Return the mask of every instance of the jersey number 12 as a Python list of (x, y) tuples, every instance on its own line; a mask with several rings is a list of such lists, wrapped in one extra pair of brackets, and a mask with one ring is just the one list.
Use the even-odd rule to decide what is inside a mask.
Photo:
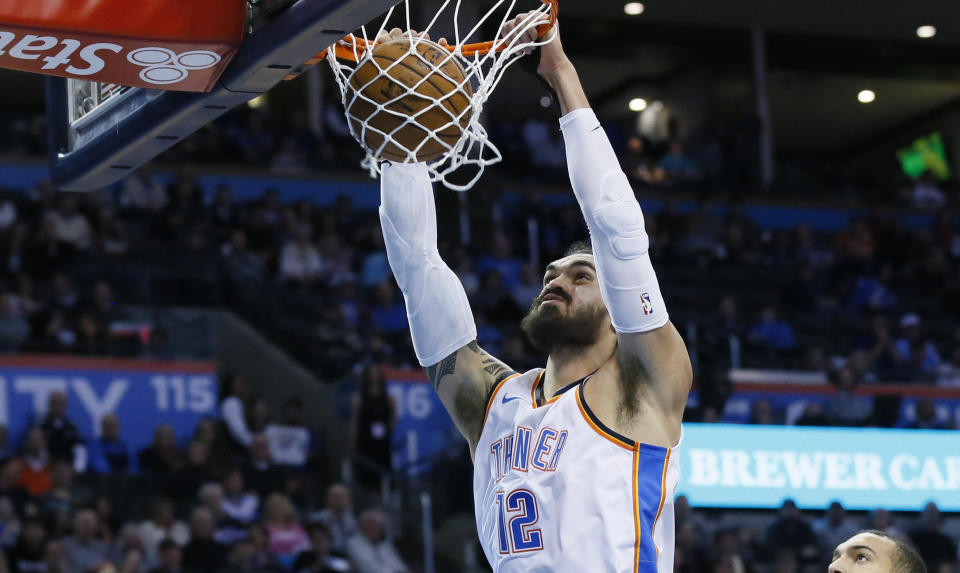
[(533, 493), (525, 489), (517, 489), (505, 494), (502, 490), (496, 493), (496, 500), (499, 524), (499, 552), (503, 554), (518, 553), (543, 550), (541, 529), (531, 527), (537, 523), (539, 516), (536, 498)]

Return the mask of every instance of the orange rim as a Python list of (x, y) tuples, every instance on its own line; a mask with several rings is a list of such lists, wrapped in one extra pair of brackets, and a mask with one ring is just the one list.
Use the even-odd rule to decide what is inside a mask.
[[(338, 59), (356, 62), (365, 55), (366, 50), (376, 46), (377, 42), (362, 39), (350, 34), (341, 39), (335, 46), (335, 54)], [(468, 57), (487, 54), (492, 50), (501, 51), (506, 48), (506, 44), (502, 43), (498, 46), (496, 41), (490, 41), (463, 45), (460, 51), (463, 56)], [(540, 0), (550, 7), (549, 16), (549, 22), (542, 24), (538, 26), (538, 38), (542, 38), (551, 31), (557, 20), (559, 8), (557, 0)], [(309, 61), (314, 62), (321, 60), (326, 57), (328, 50), (324, 50)], [(445, 46), (447, 50), (453, 52), (456, 46)]]

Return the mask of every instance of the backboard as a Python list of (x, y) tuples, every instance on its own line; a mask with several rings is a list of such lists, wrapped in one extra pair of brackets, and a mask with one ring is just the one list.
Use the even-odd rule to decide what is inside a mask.
[[(246, 102), (269, 90), (320, 50), (386, 11), (400, 0), (296, 0), (285, 10), (247, 36), (230, 65), (210, 93), (194, 93), (123, 87), (55, 77), (47, 78), (46, 92), (51, 174), (54, 184), (63, 190), (90, 191), (105, 187), (130, 174), (137, 168), (233, 107)], [(178, 67), (188, 74), (192, 66), (203, 62), (186, 62)]]

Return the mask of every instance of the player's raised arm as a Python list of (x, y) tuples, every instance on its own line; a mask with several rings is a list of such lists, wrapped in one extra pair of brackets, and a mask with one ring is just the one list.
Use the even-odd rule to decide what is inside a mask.
[(479, 438), (490, 388), (514, 372), (481, 349), (476, 342), (476, 326), (466, 294), (458, 278), (440, 257), (437, 246), (437, 218), (432, 187), (424, 164), (386, 164), (382, 167), (380, 218), (389, 263), (404, 296), (413, 343), (418, 359), (462, 435), (467, 439), (472, 454)]
[(686, 348), (679, 334), (670, 322), (649, 255), (649, 241), (641, 208), (606, 135), (589, 104), (576, 70), (564, 52), (558, 33), (554, 41), (542, 48), (538, 73), (557, 94), (562, 114), (560, 121), (572, 186), (589, 228), (601, 291), (618, 338), (617, 356), (624, 385), (638, 392), (649, 384), (665, 412), (676, 414), (678, 425), (692, 380), (692, 372)]

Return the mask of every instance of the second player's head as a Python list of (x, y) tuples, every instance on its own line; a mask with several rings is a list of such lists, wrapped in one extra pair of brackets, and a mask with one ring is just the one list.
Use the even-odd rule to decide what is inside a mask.
[(543, 280), (543, 287), (521, 324), (523, 330), (538, 349), (548, 353), (561, 349), (587, 348), (603, 341), (606, 336), (614, 340), (616, 335), (601, 295), (592, 249), (585, 243), (575, 243), (567, 252), (565, 256), (547, 265)]
[(841, 544), (835, 550), (827, 573), (926, 573), (926, 568), (921, 558), (912, 548), (880, 531), (867, 530), (860, 532)]

